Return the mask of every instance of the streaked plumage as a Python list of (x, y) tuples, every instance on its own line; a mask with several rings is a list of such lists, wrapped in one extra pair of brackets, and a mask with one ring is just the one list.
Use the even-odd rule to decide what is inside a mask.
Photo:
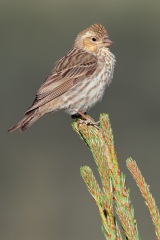
[(67, 53), (64, 57), (59, 60), (52, 71), (51, 75), (42, 85), (38, 91), (35, 99), (32, 105), (25, 113), (26, 117), (13, 127), (8, 130), (10, 132), (16, 130), (18, 127), (22, 132), (26, 129), (42, 116), (47, 113), (63, 109), (64, 110), (71, 115), (73, 115), (79, 112), (86, 112), (102, 98), (105, 88), (112, 80), (115, 62), (115, 58), (108, 48), (112, 43), (105, 28), (100, 24), (93, 24), (92, 26), (79, 33), (76, 39), (72, 50)]

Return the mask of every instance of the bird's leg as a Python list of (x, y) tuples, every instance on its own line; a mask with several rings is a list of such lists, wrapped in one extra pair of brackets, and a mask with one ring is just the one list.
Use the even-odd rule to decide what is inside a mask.
[(89, 125), (92, 125), (98, 128), (99, 129), (98, 125), (99, 127), (99, 121), (97, 122), (92, 121), (86, 114), (87, 113), (80, 112), (82, 111), (77, 111), (77, 113), (81, 116), (82, 120), (81, 118), (80, 123), (85, 123)]
[(83, 117), (83, 120), (88, 120), (88, 116), (86, 115), (87, 114), (80, 111), (77, 112), (82, 119)]
[[(71, 118), (74, 119), (81, 118), (83, 116), (77, 112), (77, 114), (75, 114), (71, 115)], [(85, 113), (81, 113), (85, 115), (86, 115), (86, 111)]]

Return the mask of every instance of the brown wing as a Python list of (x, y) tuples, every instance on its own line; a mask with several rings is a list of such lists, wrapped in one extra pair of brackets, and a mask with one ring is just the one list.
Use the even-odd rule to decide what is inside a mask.
[(97, 67), (97, 58), (93, 55), (79, 49), (72, 49), (71, 51), (58, 62), (52, 72), (52, 75), (45, 81), (37, 92), (35, 100), (32, 105), (25, 113), (28, 113), (34, 109), (45, 104), (46, 103), (56, 98), (64, 93), (80, 81), (83, 81), (83, 79), (93, 74)]

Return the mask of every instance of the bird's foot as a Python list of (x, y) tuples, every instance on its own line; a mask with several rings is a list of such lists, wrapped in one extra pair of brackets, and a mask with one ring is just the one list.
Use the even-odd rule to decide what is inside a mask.
[(99, 125), (99, 121), (96, 122), (89, 118), (86, 114), (87, 113), (84, 113), (80, 111), (77, 112), (80, 118), (81, 117), (80, 121), (79, 119), (79, 124), (83, 124), (84, 123), (88, 125), (91, 125), (95, 127), (99, 130), (100, 130)]
[(97, 129), (101, 129), (99, 127), (99, 121), (95, 122), (88, 118), (89, 119), (81, 119), (79, 120), (79, 124), (81, 124), (85, 123), (87, 125), (91, 125), (97, 128)]

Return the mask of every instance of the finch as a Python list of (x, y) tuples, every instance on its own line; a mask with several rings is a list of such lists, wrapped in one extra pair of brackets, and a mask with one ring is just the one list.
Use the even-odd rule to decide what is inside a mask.
[(11, 132), (18, 129), (22, 132), (32, 125), (36, 121), (46, 113), (54, 112), (59, 110), (63, 110), (72, 116), (79, 115), (85, 119), (85, 113), (99, 101), (102, 99), (105, 89), (111, 82), (113, 75), (115, 63), (115, 56), (110, 51), (108, 47), (112, 44), (107, 31), (101, 24), (93, 24), (78, 34), (76, 38), (72, 49), (63, 57), (58, 61), (53, 69), (51, 74), (46, 81), (42, 84), (37, 93), (34, 101), (30, 108), (25, 113), (26, 117), (7, 131)]

